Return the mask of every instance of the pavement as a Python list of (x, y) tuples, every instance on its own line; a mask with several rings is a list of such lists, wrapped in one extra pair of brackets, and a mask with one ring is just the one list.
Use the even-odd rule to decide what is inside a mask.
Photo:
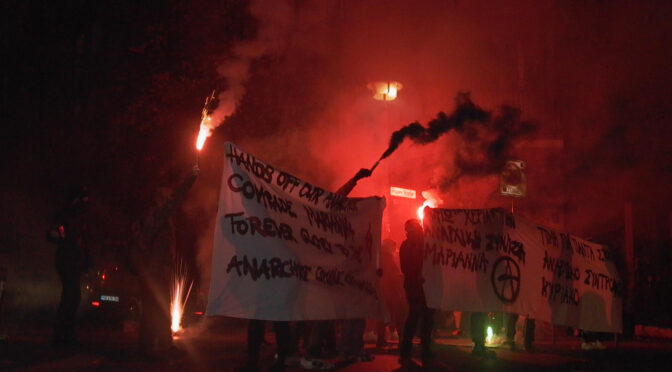
[[(246, 352), (246, 330), (244, 321), (232, 319), (222, 319), (215, 321), (206, 321), (188, 327), (173, 340), (180, 352), (171, 353), (166, 359), (148, 360), (141, 357), (135, 351), (137, 332), (133, 327), (109, 327), (94, 325), (80, 327), (79, 334), (82, 345), (68, 349), (54, 349), (49, 343), (50, 330), (45, 327), (17, 326), (6, 331), (7, 339), (0, 342), (0, 371), (233, 371), (244, 363)], [(379, 350), (367, 343), (367, 350), (375, 356), (374, 361), (351, 364), (339, 364), (335, 370), (346, 372), (381, 371), (598, 371), (668, 370), (672, 357), (672, 342), (668, 340), (640, 339), (631, 341), (605, 342), (606, 350), (582, 350), (578, 338), (568, 336), (534, 341), (534, 352), (514, 351), (496, 344), (489, 347), (497, 354), (495, 359), (472, 356), (471, 351), (471, 341), (463, 337), (436, 337), (434, 348), (436, 359), (432, 366), (424, 367), (419, 359), (415, 359), (413, 364), (402, 367), (398, 364), (397, 351), (392, 343), (392, 349)], [(275, 350), (272, 330), (266, 333), (267, 342), (262, 349), (260, 370), (265, 371), (272, 364)], [(288, 366), (286, 372), (306, 371), (299, 366)]]

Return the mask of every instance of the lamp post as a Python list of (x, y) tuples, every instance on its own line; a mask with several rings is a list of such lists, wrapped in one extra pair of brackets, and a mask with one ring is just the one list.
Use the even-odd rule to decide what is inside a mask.
[[(372, 91), (374, 100), (383, 102), (384, 106), (384, 118), (383, 120), (386, 132), (389, 132), (391, 127), (389, 109), (390, 107), (388, 103), (397, 99), (399, 92), (404, 86), (398, 81), (388, 80), (390, 81), (375, 81), (368, 84), (367, 88)], [(390, 221), (389, 206), (385, 209), (383, 219), (383, 229), (386, 234), (390, 235)], [(389, 192), (391, 183), (390, 180), (390, 169), (388, 164), (384, 169), (384, 189), (386, 194)], [(371, 168), (373, 169), (378, 166), (378, 162)]]

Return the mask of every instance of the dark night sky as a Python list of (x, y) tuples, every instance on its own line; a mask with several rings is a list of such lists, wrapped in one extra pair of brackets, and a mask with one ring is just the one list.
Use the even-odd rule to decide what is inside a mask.
[[(456, 93), (467, 90), (477, 104), (496, 113), (503, 103), (515, 106), (539, 128), (534, 136), (516, 140), (512, 154), (528, 163), (528, 198), (517, 201), (519, 213), (585, 237), (621, 243), (624, 202), (633, 202), (636, 240), (642, 259), (657, 263), (656, 271), (669, 275), (672, 172), (671, 145), (672, 87), (672, 5), (665, 1), (550, 0), (358, 1), (244, 1), (240, 0), (144, 1), (6, 1), (2, 2), (2, 177), (3, 232), (0, 238), (0, 265), (9, 267), (10, 282), (17, 288), (14, 300), (27, 308), (38, 308), (57, 299), (57, 280), (52, 264), (53, 247), (44, 240), (45, 227), (72, 185), (88, 184), (93, 198), (92, 223), (98, 253), (126, 239), (130, 224), (150, 205), (155, 189), (174, 184), (195, 160), (194, 143), (203, 98), (214, 88), (220, 89), (229, 118), (214, 132), (201, 157), (202, 175), (177, 219), (180, 247), (202, 268), (207, 268), (222, 160), (222, 143), (232, 141), (255, 155), (306, 180), (334, 190), (360, 168), (370, 166), (385, 149), (391, 132), (415, 120), (425, 123), (441, 111), (451, 112)], [(462, 137), (450, 133), (429, 146), (402, 145), (371, 179), (361, 182), (353, 195), (383, 194), (387, 171), (393, 183), (422, 190), (435, 188), (456, 169), (452, 159), (473, 149)], [(441, 194), (445, 207), (475, 208), (508, 205), (509, 201), (497, 196), (497, 174), (462, 178)], [(396, 102), (375, 102), (366, 87), (368, 82), (391, 79), (405, 84)]]

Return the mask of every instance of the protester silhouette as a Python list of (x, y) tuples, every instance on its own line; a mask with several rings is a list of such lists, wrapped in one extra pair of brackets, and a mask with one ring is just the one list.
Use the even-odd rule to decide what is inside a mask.
[(91, 259), (86, 241), (86, 217), (89, 200), (86, 188), (79, 188), (68, 199), (67, 206), (56, 215), (55, 222), (48, 231), (48, 240), (57, 245), (55, 256), (55, 266), (61, 282), (62, 288), (61, 295), (56, 317), (53, 339), (54, 346), (61, 347), (79, 346), (75, 330), (77, 310), (81, 300), (81, 279), (86, 270), (91, 267)]
[(421, 354), (423, 366), (431, 364), (433, 360), (433, 354), (431, 348), (434, 310), (427, 307), (423, 286), (424, 281), (422, 274), (424, 242), (423, 227), (419, 219), (409, 219), (404, 225), (407, 238), (401, 245), (399, 254), (401, 270), (404, 276), (404, 287), (409, 309), (399, 348), (399, 362), (403, 365), (411, 364), (412, 340), (419, 321), (421, 325), (420, 336), (421, 340)]

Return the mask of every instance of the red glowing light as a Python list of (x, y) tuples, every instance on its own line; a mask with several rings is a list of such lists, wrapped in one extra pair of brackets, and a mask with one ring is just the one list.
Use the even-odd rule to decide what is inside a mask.
[(106, 275), (104, 274), (102, 274), (101, 277), (102, 280), (105, 280), (106, 279)]
[(417, 216), (420, 220), (420, 221), (424, 223), (424, 210), (427, 205), (431, 208), (432, 208), (436, 207), (436, 203), (432, 200), (425, 200), (422, 205), (418, 208), (417, 212)]
[(201, 316), (204, 315), (204, 312), (200, 311), (196, 311), (198, 312), (194, 312), (194, 316), (195, 315)]
[(99, 307), (100, 306), (100, 302), (96, 301), (92, 301), (91, 304), (91, 306), (95, 307)]

